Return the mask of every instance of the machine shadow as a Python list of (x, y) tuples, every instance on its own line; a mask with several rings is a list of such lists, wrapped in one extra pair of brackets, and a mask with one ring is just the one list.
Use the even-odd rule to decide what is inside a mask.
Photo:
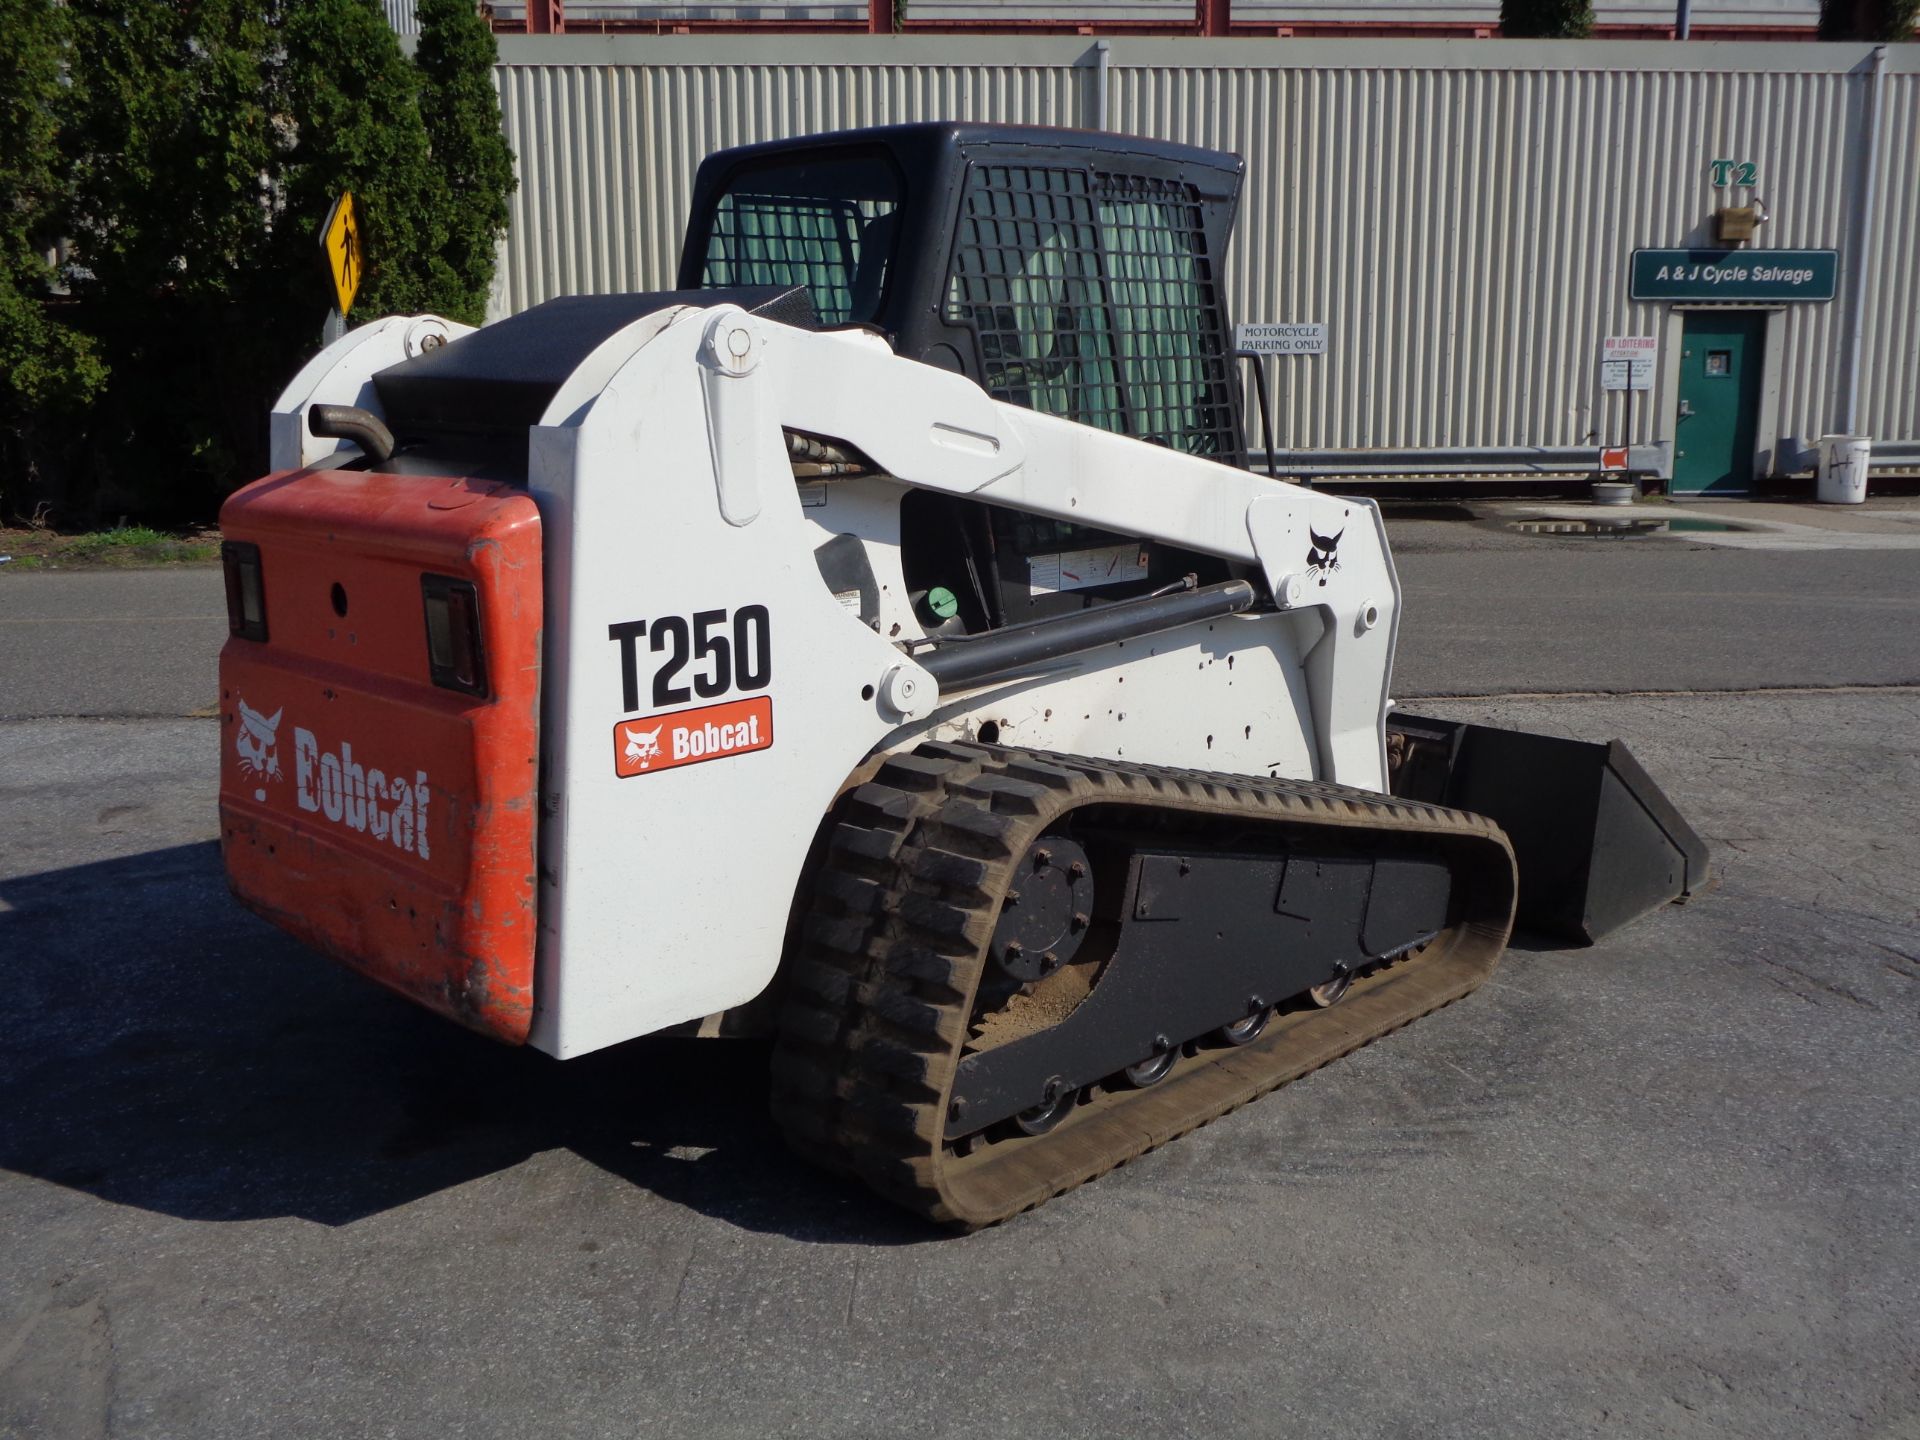
[(0, 1059), (0, 1166), (108, 1200), (194, 1221), (295, 1217), (342, 1226), (563, 1148), (670, 1201), (747, 1229), (827, 1243), (903, 1244), (940, 1233), (788, 1154), (766, 1111), (767, 1046), (748, 1041), (643, 1040), (563, 1064), (475, 1036), (330, 964), (246, 913), (227, 896), (216, 846), (209, 841), (0, 882), (0, 973), (17, 1008)]

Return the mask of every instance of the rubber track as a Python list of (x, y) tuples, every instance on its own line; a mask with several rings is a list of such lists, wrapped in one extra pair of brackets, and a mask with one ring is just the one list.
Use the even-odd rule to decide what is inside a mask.
[[(1170, 770), (976, 745), (929, 744), (894, 758), (841, 801), (803, 929), (774, 1055), (773, 1111), (791, 1146), (808, 1159), (856, 1176), (885, 1196), (934, 1221), (970, 1229), (1004, 1220), (1128, 1161), (1470, 992), (1490, 974), (1505, 946), (1513, 915), (1516, 872), (1506, 836), (1484, 817), (1333, 785)], [(1100, 1092), (1047, 1136), (996, 1141), (960, 1158), (944, 1147), (944, 1118), (991, 932), (1016, 861), (1059, 815), (1090, 804), (1276, 824), (1289, 830), (1423, 838), (1452, 863), (1458, 922), (1422, 950), (1357, 980), (1338, 1007), (1276, 1015), (1260, 1039), (1244, 1047), (1203, 1049), (1150, 1090)]]

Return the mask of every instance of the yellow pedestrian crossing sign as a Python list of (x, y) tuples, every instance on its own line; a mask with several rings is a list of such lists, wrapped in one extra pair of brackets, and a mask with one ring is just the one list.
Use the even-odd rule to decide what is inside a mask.
[(342, 192), (330, 211), (322, 233), (322, 245), (337, 300), (338, 313), (344, 318), (349, 311), (364, 274), (365, 250), (362, 230), (351, 192)]

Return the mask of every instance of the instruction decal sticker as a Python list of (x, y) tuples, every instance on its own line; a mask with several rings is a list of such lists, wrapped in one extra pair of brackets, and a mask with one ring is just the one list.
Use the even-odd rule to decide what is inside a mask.
[(764, 695), (711, 706), (617, 722), (613, 728), (615, 775), (626, 778), (770, 748), (773, 742), (772, 699)]

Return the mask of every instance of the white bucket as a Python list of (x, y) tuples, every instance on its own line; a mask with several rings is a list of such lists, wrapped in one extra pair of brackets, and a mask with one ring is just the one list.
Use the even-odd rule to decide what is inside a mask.
[(1828, 435), (1820, 439), (1816, 494), (1819, 502), (1835, 504), (1860, 504), (1866, 497), (1871, 441), (1866, 436)]

